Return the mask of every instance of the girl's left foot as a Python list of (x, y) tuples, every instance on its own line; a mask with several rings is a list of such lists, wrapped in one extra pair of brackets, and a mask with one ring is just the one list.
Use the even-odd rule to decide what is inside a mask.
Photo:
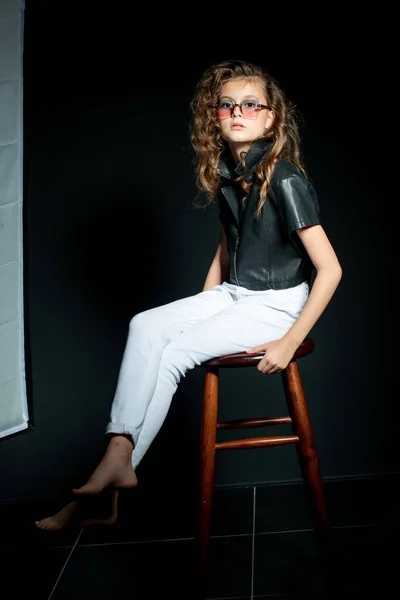
[(131, 459), (133, 447), (133, 443), (127, 438), (123, 436), (116, 435), (110, 439), (109, 444), (103, 458), (87, 482), (82, 487), (71, 490), (77, 495), (93, 495), (98, 494), (109, 487), (116, 489), (127, 488), (133, 488), (137, 486), (137, 479), (136, 474), (133, 468)]

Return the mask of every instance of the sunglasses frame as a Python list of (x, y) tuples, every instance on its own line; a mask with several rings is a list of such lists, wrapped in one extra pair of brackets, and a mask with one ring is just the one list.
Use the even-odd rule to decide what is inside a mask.
[(231, 103), (232, 105), (230, 110), (230, 114), (225, 117), (218, 116), (218, 110), (229, 110), (227, 109), (219, 109), (217, 101), (213, 106), (217, 114), (217, 116), (221, 121), (227, 118), (231, 118), (237, 105), (239, 107), (242, 114), (242, 117), (246, 119), (253, 120), (257, 119), (257, 117), (260, 111), (265, 108), (265, 109), (272, 110), (270, 106), (259, 103), (256, 104), (256, 109), (252, 111), (255, 115), (254, 117), (249, 117), (244, 115), (244, 111), (242, 106), (245, 102), (244, 100), (240, 103), (236, 103), (232, 101)]

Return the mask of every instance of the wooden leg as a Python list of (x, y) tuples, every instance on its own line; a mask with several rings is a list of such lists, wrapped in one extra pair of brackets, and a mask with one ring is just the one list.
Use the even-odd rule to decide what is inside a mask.
[(218, 408), (218, 369), (212, 368), (205, 368), (203, 395), (202, 422), (201, 429), (200, 468), (199, 519), (199, 546), (200, 574), (202, 587), (205, 591), (207, 576), (207, 561), (209, 546), (214, 484), (215, 461)]
[(308, 411), (296, 361), (292, 361), (282, 374), (286, 398), (294, 430), (300, 439), (296, 445), (303, 476), (311, 502), (313, 519), (314, 518), (317, 541), (323, 554), (332, 554), (332, 531), (326, 507), (322, 478)]

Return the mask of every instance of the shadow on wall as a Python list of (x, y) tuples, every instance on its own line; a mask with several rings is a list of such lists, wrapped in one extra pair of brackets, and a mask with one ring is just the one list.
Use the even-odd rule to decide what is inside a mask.
[(163, 293), (166, 289), (165, 272), (163, 265), (168, 259), (168, 241), (165, 228), (160, 224), (160, 219), (140, 192), (140, 201), (131, 200), (135, 195), (131, 193), (113, 200), (113, 204), (90, 216), (82, 223), (75, 227), (70, 258), (81, 288), (87, 290), (87, 299), (93, 303), (93, 310), (100, 309), (112, 315), (112, 319), (125, 320), (131, 318), (136, 313), (164, 302)]
[[(101, 210), (89, 215), (74, 226), (74, 231), (69, 240), (64, 240), (65, 256), (69, 262), (69, 269), (74, 278), (74, 286), (87, 307), (105, 314), (109, 327), (120, 332), (121, 338), (125, 340), (129, 320), (139, 312), (170, 301), (174, 291), (169, 279), (170, 268), (175, 268), (177, 260), (176, 248), (168, 236), (168, 229), (160, 211), (155, 210), (156, 199), (139, 192), (113, 196), (112, 205), (105, 206), (105, 199)], [(171, 485), (171, 480), (180, 485), (184, 473), (184, 485), (192, 488), (196, 485), (202, 384), (202, 372), (195, 370), (181, 381), (164, 424), (140, 467), (140, 475), (146, 482), (152, 479), (154, 471), (158, 473), (158, 484)], [(176, 465), (176, 471), (171, 472), (171, 462)]]

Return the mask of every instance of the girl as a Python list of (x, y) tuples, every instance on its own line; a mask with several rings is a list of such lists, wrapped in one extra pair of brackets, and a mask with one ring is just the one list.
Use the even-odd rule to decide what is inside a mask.
[(118, 490), (137, 486), (136, 469), (163, 424), (179, 381), (187, 371), (213, 357), (246, 350), (251, 353), (265, 352), (257, 368), (262, 374), (274, 374), (286, 368), (298, 347), (327, 307), (341, 279), (342, 270), (334, 250), (321, 224), (319, 205), (313, 185), (308, 179), (301, 157), (299, 131), (294, 108), (276, 81), (260, 67), (240, 60), (231, 60), (214, 65), (205, 71), (197, 86), (191, 104), (190, 138), (195, 154), (194, 166), (199, 196), (204, 204), (218, 203), (221, 226), (219, 242), (201, 293), (138, 314), (132, 319), (107, 429), (108, 445), (102, 460), (84, 485), (73, 490), (76, 499), (55, 515), (35, 522), (39, 528), (49, 530), (62, 529), (77, 513), (80, 499), (112, 488), (112, 511), (108, 519), (87, 521), (81, 524), (114, 522), (117, 516)]

